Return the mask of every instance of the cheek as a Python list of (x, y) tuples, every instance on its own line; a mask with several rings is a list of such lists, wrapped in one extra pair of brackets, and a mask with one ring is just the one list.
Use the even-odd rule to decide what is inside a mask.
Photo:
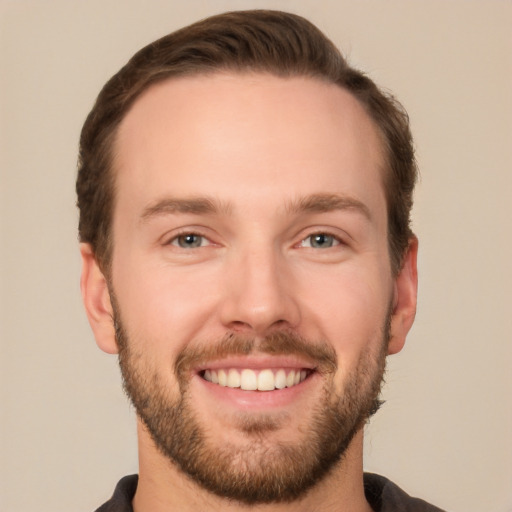
[[(180, 351), (190, 340), (201, 336), (201, 332), (211, 319), (217, 299), (218, 287), (214, 287), (214, 280), (202, 275), (195, 270), (186, 268), (175, 269), (164, 265), (149, 265), (145, 262), (131, 261), (129, 265), (118, 265), (114, 283), (117, 297), (122, 298), (119, 304), (127, 330), (139, 339), (161, 346), (162, 351)], [(127, 271), (131, 268), (138, 271)]]
[(366, 348), (381, 341), (388, 312), (391, 293), (391, 280), (386, 278), (382, 272), (369, 272), (367, 267), (363, 269), (348, 265), (335, 272), (329, 272), (323, 279), (310, 280), (310, 285), (302, 290), (302, 309), (305, 314), (306, 325), (319, 328), (319, 332), (308, 334), (322, 337), (332, 344), (338, 353), (340, 357), (357, 358), (358, 354)]

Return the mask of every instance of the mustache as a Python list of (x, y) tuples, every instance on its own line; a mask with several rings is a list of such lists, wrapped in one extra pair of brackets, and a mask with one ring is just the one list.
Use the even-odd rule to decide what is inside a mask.
[(175, 371), (178, 378), (183, 377), (194, 368), (215, 360), (226, 358), (232, 356), (240, 356), (252, 354), (289, 355), (297, 356), (307, 360), (315, 365), (315, 370), (324, 373), (334, 373), (338, 366), (336, 353), (332, 346), (325, 342), (314, 342), (292, 332), (278, 331), (261, 338), (250, 337), (233, 333), (228, 333), (220, 340), (205, 344), (185, 347), (178, 355), (175, 362)]

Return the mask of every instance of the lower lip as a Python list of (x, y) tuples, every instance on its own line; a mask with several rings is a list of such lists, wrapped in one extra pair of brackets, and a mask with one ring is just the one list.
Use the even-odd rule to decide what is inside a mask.
[(239, 410), (266, 410), (274, 408), (281, 408), (291, 405), (300, 401), (304, 394), (311, 390), (319, 378), (317, 373), (312, 373), (302, 382), (289, 388), (279, 389), (271, 391), (248, 391), (237, 388), (231, 388), (212, 383), (204, 379), (197, 374), (194, 379), (204, 392), (211, 394), (216, 401), (220, 401)]

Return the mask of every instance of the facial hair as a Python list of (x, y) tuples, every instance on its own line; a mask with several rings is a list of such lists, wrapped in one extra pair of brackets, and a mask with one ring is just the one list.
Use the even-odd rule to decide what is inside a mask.
[[(337, 393), (333, 380), (337, 367), (336, 353), (328, 343), (306, 340), (292, 332), (280, 331), (260, 340), (229, 334), (217, 342), (185, 347), (176, 358), (174, 370), (179, 386), (179, 395), (173, 395), (143, 352), (135, 353), (132, 342), (123, 326), (118, 309), (112, 299), (120, 366), (125, 390), (158, 449), (173, 464), (200, 486), (216, 495), (250, 505), (269, 503), (292, 502), (301, 498), (339, 463), (355, 435), (380, 406), (379, 395), (384, 373), (390, 326), (389, 315), (382, 330), (382, 342), (374, 350), (362, 354), (356, 367), (345, 379), (343, 389)], [(297, 355), (313, 362), (324, 379), (322, 397), (309, 413), (308, 427), (300, 442), (276, 442), (268, 434), (280, 428), (282, 417), (267, 414), (244, 415), (234, 419), (237, 428), (247, 436), (247, 443), (242, 445), (216, 443), (194, 409), (189, 389), (191, 370), (201, 361), (206, 362), (232, 355), (255, 353)]]

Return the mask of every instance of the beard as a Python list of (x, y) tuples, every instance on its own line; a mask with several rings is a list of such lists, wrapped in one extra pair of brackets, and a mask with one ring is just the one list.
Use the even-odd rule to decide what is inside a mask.
[[(257, 340), (230, 334), (217, 342), (185, 347), (177, 357), (174, 366), (174, 371), (179, 387), (178, 397), (170, 391), (144, 352), (134, 352), (132, 341), (123, 327), (115, 301), (112, 297), (120, 366), (125, 391), (160, 452), (186, 475), (202, 487), (220, 497), (235, 500), (248, 505), (297, 501), (323, 479), (340, 463), (354, 436), (380, 407), (379, 394), (383, 380), (390, 327), (390, 314), (386, 319), (379, 344), (369, 344), (373, 349), (362, 354), (355, 368), (345, 376), (343, 388), (339, 393), (335, 388), (333, 379), (337, 369), (336, 355), (332, 347), (324, 342), (311, 342), (291, 332), (277, 332), (263, 339)], [(321, 398), (310, 411), (306, 429), (301, 429), (302, 439), (295, 443), (274, 440), (270, 434), (279, 430), (283, 422), (291, 419), (278, 414), (241, 414), (233, 419), (233, 425), (248, 438), (243, 445), (227, 442), (215, 442), (207, 425), (195, 411), (189, 389), (191, 370), (199, 363), (234, 355), (254, 353), (297, 355), (315, 363), (315, 372), (320, 372), (324, 381)]]

